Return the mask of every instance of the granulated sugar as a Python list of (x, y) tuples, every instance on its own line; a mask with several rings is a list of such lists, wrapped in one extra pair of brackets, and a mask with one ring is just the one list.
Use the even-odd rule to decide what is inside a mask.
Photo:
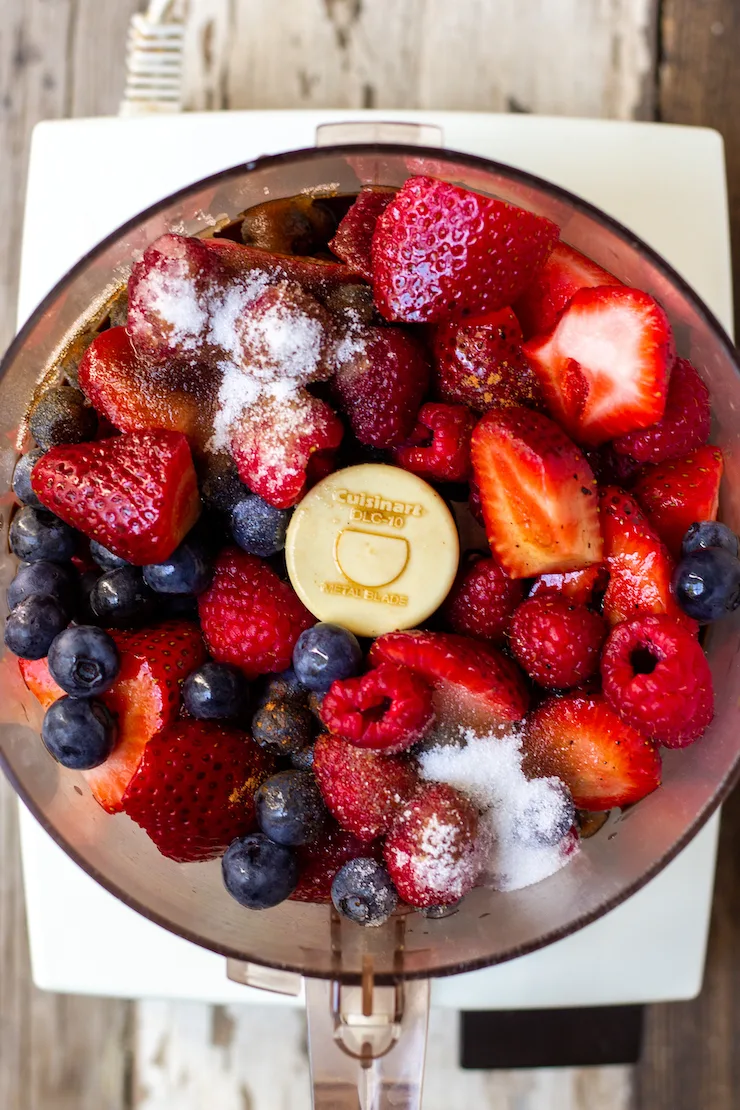
[[(473, 731), (460, 728), (461, 745), (436, 746), (420, 753), (419, 764), (422, 779), (447, 783), (471, 799), (481, 810), (478, 844), (482, 883), (502, 891), (517, 890), (542, 880), (563, 867), (578, 848), (572, 833), (566, 832), (572, 806), (560, 780), (551, 778), (528, 780), (522, 770), (521, 738), (517, 733), (477, 735)], [(554, 843), (547, 843), (561, 832), (565, 833)]]

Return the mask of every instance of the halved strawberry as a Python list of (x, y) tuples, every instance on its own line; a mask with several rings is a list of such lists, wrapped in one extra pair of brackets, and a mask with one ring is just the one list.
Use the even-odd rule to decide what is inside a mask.
[(680, 558), (683, 537), (692, 523), (717, 519), (719, 489), (724, 467), (722, 452), (717, 446), (700, 447), (679, 459), (667, 461), (647, 469), (633, 489), (633, 493), (645, 511), (652, 527), (674, 557)]
[(111, 756), (100, 766), (83, 773), (94, 795), (103, 808), (112, 813), (120, 811), (123, 796), (140, 763), (147, 744), (158, 731), (176, 718), (180, 710), (180, 687), (185, 678), (205, 660), (206, 653), (198, 625), (184, 621), (169, 621), (157, 626), (137, 631), (111, 631), (120, 653), (121, 669), (115, 683), (101, 698), (117, 717), (118, 739)]
[(376, 666), (385, 661), (408, 667), (422, 675), (433, 688), (433, 701), (438, 729), (471, 727), (482, 732), (489, 731), (499, 725), (522, 719), (527, 711), (529, 698), (523, 676), (515, 664), (492, 647), (456, 634), (412, 630), (387, 633), (374, 641), (369, 656), (371, 664)]
[(645, 292), (627, 287), (602, 287), (576, 292), (551, 332), (524, 343), (524, 352), (540, 378), (547, 403), (554, 417), (576, 441), (588, 446), (597, 446), (616, 436), (655, 424), (664, 415), (669, 373), (674, 360), (673, 340), (669, 322), (661, 307)]
[(581, 570), (563, 573), (551, 573), (540, 575), (533, 583), (528, 596), (538, 596), (560, 594), (575, 604), (588, 605), (594, 604), (596, 598), (606, 587), (609, 577), (607, 568), (603, 565), (594, 565)]
[(372, 240), (378, 218), (395, 196), (396, 190), (383, 187), (375, 187), (363, 189), (340, 222), (335, 235), (328, 245), (332, 251), (347, 264), (349, 269), (372, 282)]
[(636, 500), (617, 487), (610, 486), (601, 491), (600, 511), (604, 541), (604, 556), (610, 576), (604, 599), (603, 611), (606, 619), (613, 625), (645, 613), (668, 613), (688, 628), (696, 632), (697, 624), (683, 613), (672, 594), (671, 581), (674, 565), (666, 548), (650, 525)]
[(557, 776), (570, 788), (576, 807), (593, 811), (605, 810), (634, 803), (655, 790), (661, 783), (661, 756), (653, 743), (619, 718), (601, 694), (586, 695), (574, 693), (546, 700), (528, 719), (523, 744), (525, 773), (529, 776)]
[(672, 368), (668, 390), (665, 411), (662, 418), (650, 427), (629, 433), (616, 439), (611, 446), (619, 458), (633, 459), (637, 464), (658, 463), (673, 458), (679, 458), (691, 450), (706, 443), (710, 435), (711, 419), (709, 390), (694, 367), (688, 360), (677, 358)]
[(332, 821), (328, 821), (317, 842), (295, 849), (301, 868), (299, 883), (289, 900), (313, 903), (331, 903), (331, 886), (336, 873), (343, 864), (355, 858), (370, 857), (382, 861), (382, 842), (378, 840), (370, 842), (361, 840)]
[(490, 312), (511, 304), (532, 281), (558, 238), (558, 227), (549, 220), (495, 198), (484, 196), (446, 182), (419, 175), (408, 179), (377, 221), (372, 243), (373, 287), (377, 308), (389, 320), (419, 323), (457, 320)]
[(171, 554), (197, 520), (201, 506), (191, 453), (185, 435), (170, 431), (138, 431), (100, 441), (53, 447), (37, 462), (32, 472), (32, 487), (42, 504), (85, 535), (132, 563), (142, 565), (161, 562)]
[(129, 783), (122, 801), (124, 811), (144, 829), (162, 855), (180, 862), (204, 861), (221, 855), (236, 837), (246, 834), (253, 827), (255, 815), (254, 792), (275, 767), (273, 757), (255, 743), (248, 734), (222, 722), (190, 719), (176, 721), (162, 729), (147, 744), (137, 771)]
[(61, 697), (65, 695), (65, 691), (57, 684), (50, 674), (46, 658), (34, 660), (17, 659), (21, 675), (28, 689), (36, 698), (45, 712), (50, 705)]
[(513, 307), (525, 337), (529, 338), (550, 331), (554, 326), (563, 309), (580, 289), (599, 286), (618, 286), (622, 284), (615, 276), (569, 245), (561, 241), (556, 244), (543, 267)]
[(488, 539), (496, 558), (511, 577), (520, 578), (545, 573), (575, 570), (602, 561), (602, 548), (594, 476), (583, 454), (554, 422), (542, 414), (523, 408), (492, 410), (483, 416), (473, 433), (471, 455), (475, 480), (479, 488)]

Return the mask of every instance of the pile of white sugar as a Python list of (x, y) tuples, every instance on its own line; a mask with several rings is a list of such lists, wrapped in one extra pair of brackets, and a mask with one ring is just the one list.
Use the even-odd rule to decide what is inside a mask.
[(460, 727), (460, 742), (432, 747), (418, 756), (422, 779), (447, 783), (468, 797), (481, 811), (478, 839), (478, 861), (481, 868), (480, 883), (501, 891), (513, 891), (537, 883), (561, 869), (578, 850), (578, 842), (569, 827), (573, 812), (572, 804), (560, 780), (553, 778), (527, 779), (522, 770), (521, 737), (514, 731), (502, 735), (492, 734), (482, 736)]

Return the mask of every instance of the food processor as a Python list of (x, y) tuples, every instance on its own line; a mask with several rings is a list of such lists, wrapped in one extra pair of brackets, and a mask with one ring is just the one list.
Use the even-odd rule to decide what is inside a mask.
[[(716, 719), (701, 742), (683, 752), (665, 752), (663, 787), (636, 806), (612, 818), (568, 867), (538, 885), (508, 894), (476, 889), (455, 916), (432, 922), (416, 914), (400, 915), (379, 930), (363, 930), (337, 918), (329, 907), (287, 903), (262, 913), (249, 913), (232, 902), (222, 887), (218, 863), (178, 865), (160, 856), (142, 832), (125, 818), (106, 816), (75, 775), (57, 768), (38, 741), (41, 715), (10, 658), (2, 660), (3, 722), (0, 745), (4, 766), (31, 813), (77, 863), (118, 898), (168, 930), (228, 958), (232, 979), (295, 994), (305, 976), (316, 1106), (416, 1106), (420, 1092), (430, 979), (507, 961), (560, 940), (621, 903), (658, 873), (696, 834), (732, 786), (737, 768), (740, 674), (735, 664), (740, 616), (713, 627), (705, 641), (716, 690)], [(698, 366), (712, 393), (715, 425), (712, 439), (724, 450), (726, 467), (720, 516), (734, 529), (740, 528), (738, 453), (740, 381), (735, 351), (717, 320), (683, 280), (648, 245), (590, 204), (525, 172), (477, 157), (414, 143), (434, 139), (407, 126), (399, 133), (373, 122), (373, 133), (323, 131), (321, 147), (264, 158), (226, 170), (178, 192), (127, 222), (78, 263), (32, 314), (5, 358), (2, 383), (4, 432), (11, 433), (20, 423), (33, 386), (60, 349), (124, 278), (132, 259), (160, 234), (172, 229), (193, 234), (260, 201), (305, 192), (355, 192), (364, 184), (400, 185), (411, 174), (429, 174), (528, 208), (560, 224), (562, 238), (628, 283), (651, 293), (664, 306), (675, 331), (679, 353)], [(0, 480), (7, 489), (16, 455), (12, 434), (6, 434), (0, 454)], [(6, 584), (13, 575), (15, 559), (4, 554), (2, 570)]]

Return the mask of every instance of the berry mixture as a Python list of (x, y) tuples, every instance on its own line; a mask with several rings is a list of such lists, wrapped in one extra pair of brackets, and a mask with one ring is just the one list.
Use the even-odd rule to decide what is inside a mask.
[[(17, 501), (8, 540), (20, 566), (8, 589), (5, 643), (44, 713), (40, 738), (53, 759), (84, 779), (97, 802), (119, 821), (132, 821), (176, 864), (220, 859), (225, 889), (245, 908), (263, 911), (288, 899), (329, 904), (347, 921), (374, 928), (411, 906), (431, 921), (450, 917), (476, 885), (509, 892), (540, 881), (565, 866), (613, 808), (634, 804), (661, 786), (661, 751), (699, 742), (714, 714), (712, 676), (699, 639), (701, 627), (740, 608), (740, 552), (737, 536), (717, 520), (723, 453), (710, 444), (710, 398), (699, 368), (677, 355), (671, 325), (661, 305), (559, 240), (559, 227), (541, 216), (431, 177), (411, 177), (401, 189), (365, 188), (357, 197), (299, 197), (259, 204), (205, 237), (164, 234), (133, 265), (126, 292), (81, 352), (73, 377), (64, 358), (33, 397), (11, 486)], [(450, 568), (444, 591), (437, 589), (444, 547)]]

